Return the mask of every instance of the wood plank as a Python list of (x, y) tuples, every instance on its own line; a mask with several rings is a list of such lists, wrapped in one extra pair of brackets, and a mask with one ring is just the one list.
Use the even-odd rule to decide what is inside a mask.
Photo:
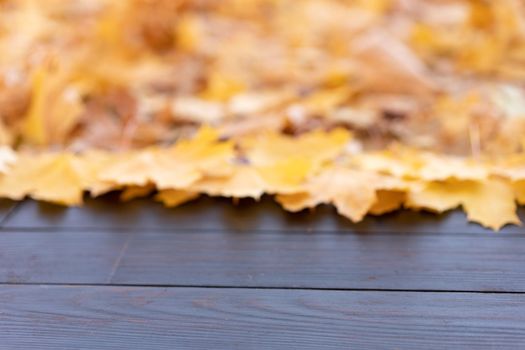
[(189, 231), (125, 232), (95, 231), (58, 232), (0, 232), (0, 282), (21, 283), (112, 283), (139, 285), (155, 284), (160, 285), (273, 287), (332, 288), (415, 290), (502, 291), (525, 291), (525, 237), (492, 234), (472, 236), (379, 234), (303, 233), (299, 232), (275, 233), (193, 232)]
[(0, 232), (0, 281), (4, 283), (28, 283), (32, 282), (49, 283), (106, 283), (111, 279), (120, 257), (127, 245), (129, 236), (121, 233), (102, 233), (76, 234), (69, 232)]
[(10, 213), (12, 213), (13, 208), (19, 204), (19, 203), (10, 200), (4, 199), (0, 199), (0, 225), (1, 227), (4, 223), (4, 222)]
[[(346, 219), (337, 215), (332, 207), (323, 206), (312, 212), (308, 211), (300, 213), (287, 213), (269, 198), (265, 198), (259, 203), (249, 200), (243, 200), (236, 207), (229, 200), (204, 198), (175, 209), (168, 209), (150, 199), (137, 200), (127, 203), (120, 203), (113, 195), (95, 200), (89, 198), (83, 208), (67, 208), (26, 200), (21, 209), (12, 214), (4, 225), (8, 228), (25, 229), (51, 228), (108, 229), (163, 229), (167, 228), (181, 230), (272, 231), (361, 232), (424, 233), (492, 233), (475, 224), (468, 224), (463, 213), (456, 211), (440, 216), (427, 213), (417, 213), (409, 211), (403, 211), (380, 217), (369, 217), (359, 224), (353, 224)], [(511, 226), (504, 229), (502, 233), (524, 234), (525, 230), (521, 227)], [(520, 216), (525, 220), (525, 208), (520, 208)]]
[(525, 241), (523, 237), (490, 235), (471, 237), (466, 236), (456, 237), (440, 235), (396, 235), (364, 234), (360, 235), (284, 233), (268, 234), (246, 233), (172, 234), (168, 232), (153, 232), (133, 235), (112, 280), (117, 283), (152, 284), (213, 285), (327, 288), (356, 288), (413, 290), (514, 291), (525, 291)]
[(37, 286), (0, 287), (0, 342), (5, 349), (135, 349), (322, 349), (518, 349), (525, 343), (525, 300), (522, 295), (491, 294), (374, 292), (230, 289), (90, 287)]

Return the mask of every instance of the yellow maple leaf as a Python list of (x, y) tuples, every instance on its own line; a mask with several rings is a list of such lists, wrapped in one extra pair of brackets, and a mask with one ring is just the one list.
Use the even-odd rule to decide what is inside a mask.
[(101, 151), (92, 150), (76, 157), (75, 160), (78, 171), (81, 177), (84, 189), (89, 192), (92, 197), (97, 197), (114, 190), (120, 189), (123, 186), (113, 182), (100, 179), (100, 173), (110, 166), (121, 160), (119, 155)]
[(286, 104), (291, 102), (297, 98), (297, 93), (291, 89), (287, 88), (282, 89), (278, 89), (266, 91), (266, 90), (254, 92), (247, 92), (235, 95), (229, 102), (227, 105), (228, 112), (243, 119), (249, 118), (251, 119), (255, 118), (259, 119), (258, 115), (280, 107), (286, 106)]
[(46, 102), (46, 98), (44, 88), (44, 82), (46, 78), (46, 74), (44, 70), (38, 70), (34, 73), (33, 82), (33, 94), (30, 109), (25, 119), (25, 122), (23, 126), (23, 134), (28, 141), (39, 145), (45, 144), (47, 140), (44, 122), (42, 115), (42, 111)]
[(518, 181), (513, 184), (514, 189), (516, 197), (516, 199), (520, 205), (525, 205), (525, 180), (521, 181)]
[(0, 145), (12, 145), (14, 140), (14, 135), (13, 131), (9, 129), (1, 119), (0, 121)]
[(15, 200), (20, 200), (26, 197), (32, 188), (32, 181), (38, 172), (41, 166), (41, 162), (48, 161), (49, 155), (44, 159), (37, 158), (24, 154), (19, 154), (16, 161), (5, 175), (0, 178), (0, 196), (3, 198), (7, 198)]
[(73, 155), (67, 154), (60, 154), (54, 159), (40, 168), (37, 177), (33, 179), (32, 189), (29, 194), (33, 198), (41, 200), (69, 206), (82, 204), (84, 185), (82, 177), (79, 172)]
[(228, 176), (222, 176), (206, 177), (189, 186), (188, 189), (193, 192), (198, 192), (212, 196), (217, 196), (239, 198), (250, 198), (259, 199), (265, 192), (267, 185), (257, 170), (249, 166), (241, 165), (233, 167), (233, 173)]
[(338, 156), (351, 138), (350, 131), (340, 128), (329, 131), (316, 130), (296, 137), (288, 136), (277, 133), (267, 133), (245, 138), (240, 140), (241, 148), (245, 149), (246, 155), (252, 164), (259, 165), (270, 165), (282, 160), (288, 159), (293, 157), (298, 158), (300, 157), (309, 159), (317, 165), (334, 158)]
[(125, 188), (120, 195), (120, 200), (123, 201), (129, 201), (137, 198), (146, 197), (155, 191), (155, 186), (152, 184), (148, 184), (144, 186), (130, 186)]
[(75, 161), (75, 156), (65, 153), (63, 154), (44, 154), (39, 156), (25, 155), (21, 156), (7, 175), (0, 178), (0, 196), (17, 200), (23, 199), (26, 195), (36, 199), (64, 205), (79, 205), (82, 203), (83, 191), (84, 191), (82, 178), (78, 170)]
[(299, 185), (314, 171), (314, 163), (309, 158), (294, 158), (296, 157), (278, 161), (276, 163), (269, 165), (255, 167), (266, 184), (265, 191), (269, 193), (281, 193), (294, 192)]
[(275, 133), (268, 133), (239, 140), (242, 148), (244, 148), (248, 160), (260, 174), (267, 184), (266, 191), (273, 193), (293, 192), (295, 187), (300, 184), (311, 175), (313, 175), (327, 162), (334, 159), (341, 154), (350, 138), (349, 132), (342, 129), (336, 129), (328, 132), (320, 131), (314, 131), (295, 138)]
[(322, 90), (314, 93), (305, 98), (301, 103), (301, 106), (305, 107), (310, 113), (324, 116), (328, 112), (332, 110), (340, 105), (350, 98), (355, 91), (352, 91), (348, 86), (345, 86), (334, 89)]
[(170, 185), (175, 185), (182, 188), (196, 181), (200, 176), (199, 171), (185, 163), (177, 162), (175, 158), (168, 157), (167, 152), (161, 149), (154, 148), (136, 152), (131, 152), (118, 158), (116, 163), (101, 171), (100, 176), (101, 180), (114, 183), (123, 186), (146, 186), (149, 182), (156, 183), (159, 188)]
[(513, 181), (520, 181), (525, 180), (525, 154), (518, 154), (510, 157), (506, 157), (494, 163), (491, 170), (495, 175), (501, 176), (509, 179)]
[(101, 172), (100, 179), (122, 185), (128, 186), (132, 185), (139, 186), (144, 186), (150, 183), (154, 183), (158, 189), (184, 189), (201, 178), (205, 175), (224, 175), (231, 171), (230, 161), (234, 156), (233, 142), (218, 140), (218, 135), (214, 130), (204, 126), (193, 139), (181, 141), (171, 148), (167, 149), (152, 148), (136, 152), (131, 152), (120, 159), (114, 164)]
[(384, 173), (402, 178), (415, 179), (419, 179), (429, 181), (442, 181), (450, 179), (465, 180), (482, 180), (487, 178), (490, 173), (487, 167), (480, 161), (471, 160), (473, 159), (438, 154), (400, 147), (383, 151), (362, 154), (354, 158), (359, 167), (366, 170)]
[(11, 147), (5, 146), (0, 146), (0, 174), (4, 174), (8, 172), (10, 168), (17, 160), (17, 154), (13, 151)]
[(370, 209), (369, 212), (374, 215), (380, 215), (394, 211), (400, 209), (403, 205), (406, 199), (406, 192), (397, 190), (378, 190), (376, 193), (377, 198), (375, 202)]
[(33, 81), (32, 98), (28, 113), (25, 117), (22, 129), (22, 135), (25, 141), (37, 145), (44, 145), (63, 142), (69, 134), (76, 124), (83, 110), (80, 93), (80, 86), (70, 81), (69, 73), (63, 69), (49, 65), (45, 65), (34, 71)]
[(366, 173), (339, 167), (341, 168), (329, 168), (307, 182), (297, 193), (287, 194), (280, 194), (275, 198), (286, 210), (294, 212), (309, 208), (313, 208), (321, 204), (333, 204), (339, 213), (355, 222), (360, 221), (370, 209), (376, 200), (376, 188)]
[(178, 206), (187, 202), (195, 199), (199, 197), (199, 193), (181, 190), (163, 190), (158, 193), (155, 197), (156, 200), (163, 203), (167, 207), (172, 208)]
[(368, 88), (373, 91), (378, 92), (391, 92), (395, 91), (417, 95), (429, 94), (435, 87), (435, 83), (429, 75), (424, 64), (414, 52), (398, 38), (394, 36), (382, 29), (377, 28), (366, 32), (352, 42), (353, 56), (360, 65), (361, 77)]
[(228, 75), (217, 71), (214, 71), (210, 73), (207, 89), (200, 94), (203, 98), (211, 100), (226, 101), (238, 94), (246, 90), (245, 83), (237, 78)]
[(197, 17), (189, 15), (181, 16), (181, 17), (176, 26), (175, 31), (175, 36), (177, 43), (177, 47), (184, 51), (191, 52), (195, 50), (199, 43), (201, 39), (202, 33), (202, 26)]
[(490, 179), (482, 181), (462, 181), (432, 182), (423, 187), (413, 190), (408, 193), (406, 203), (408, 207), (419, 209), (424, 209), (438, 212), (442, 212), (462, 206), (467, 214), (469, 220), (476, 222), (486, 227), (497, 230), (507, 224), (521, 224), (516, 212), (515, 196), (510, 183), (499, 179)]

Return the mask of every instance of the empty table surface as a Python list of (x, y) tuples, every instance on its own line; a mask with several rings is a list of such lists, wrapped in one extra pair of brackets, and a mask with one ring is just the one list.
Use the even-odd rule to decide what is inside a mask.
[(460, 211), (438, 216), (422, 213), (400, 212), (381, 217), (370, 217), (360, 224), (353, 224), (336, 215), (331, 207), (320, 207), (317, 211), (294, 214), (286, 213), (266, 197), (261, 203), (245, 200), (235, 206), (230, 201), (205, 198), (176, 209), (167, 209), (149, 199), (120, 203), (110, 196), (99, 200), (88, 200), (83, 208), (67, 208), (27, 201), (22, 203), (0, 202), (0, 349), (321, 349), (482, 349), (519, 348), (525, 343), (525, 230), (520, 227), (509, 227), (496, 234), (468, 222)]

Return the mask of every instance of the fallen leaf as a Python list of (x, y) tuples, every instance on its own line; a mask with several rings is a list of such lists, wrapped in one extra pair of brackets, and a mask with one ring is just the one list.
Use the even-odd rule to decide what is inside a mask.
[(257, 170), (249, 166), (240, 165), (233, 168), (233, 173), (228, 176), (206, 177), (188, 187), (189, 190), (193, 192), (198, 192), (212, 196), (217, 196), (237, 198), (250, 198), (259, 199), (265, 192), (267, 185)]
[(309, 208), (313, 208), (321, 204), (333, 204), (339, 213), (355, 222), (360, 221), (370, 209), (376, 200), (376, 189), (365, 173), (349, 169), (339, 168), (330, 168), (308, 181), (298, 193), (286, 194), (280, 194), (275, 198), (286, 210), (294, 212)]
[(77, 168), (74, 155), (69, 154), (44, 154), (39, 156), (21, 155), (11, 169), (8, 175), (0, 178), (0, 196), (16, 200), (20, 200), (27, 196), (29, 196), (35, 199), (65, 205), (80, 205), (82, 201), (84, 188), (82, 178)]
[(71, 80), (69, 73), (62, 70), (58, 67), (54, 69), (48, 66), (43, 66), (35, 71), (33, 79), (33, 89), (31, 102), (27, 116), (25, 118), (23, 126), (23, 136), (26, 142), (38, 145), (45, 145), (64, 142), (79, 120), (84, 108), (81, 99), (81, 94), (80, 87)]
[(5, 146), (0, 146), (0, 174), (4, 174), (8, 172), (12, 164), (13, 165), (17, 160), (17, 154), (13, 151), (11, 147)]
[(374, 215), (381, 215), (400, 209), (403, 205), (406, 199), (406, 193), (402, 191), (382, 190), (377, 190), (376, 195), (377, 199), (370, 209), (369, 212)]
[(120, 195), (120, 200), (125, 202), (126, 201), (130, 201), (137, 198), (147, 197), (148, 196), (155, 191), (155, 186), (152, 184), (148, 184), (144, 186), (130, 186), (125, 188)]
[(487, 178), (490, 174), (488, 167), (484, 165), (481, 161), (477, 161), (463, 157), (447, 156), (426, 152), (403, 148), (398, 148), (378, 152), (364, 153), (356, 157), (355, 160), (360, 168), (371, 171), (389, 174), (400, 178), (417, 179), (428, 181), (443, 181), (451, 179), (462, 180), (482, 180)]
[(505, 225), (510, 224), (521, 224), (516, 212), (515, 196), (511, 184), (505, 181), (497, 179), (490, 179), (483, 181), (464, 181), (432, 182), (420, 189), (408, 192), (406, 204), (410, 208), (431, 210), (439, 213), (462, 206), (467, 214), (469, 220), (476, 222), (491, 229), (498, 230)]
[(131, 153), (124, 156), (115, 164), (101, 172), (100, 179), (125, 186), (144, 186), (150, 183), (154, 183), (158, 189), (185, 189), (205, 175), (223, 175), (231, 170), (230, 161), (233, 157), (233, 143), (228, 141), (219, 141), (217, 133), (211, 129), (204, 126), (193, 139), (180, 141), (172, 147), (167, 149), (153, 148)]
[(158, 193), (155, 197), (156, 200), (163, 203), (167, 207), (172, 208), (193, 200), (199, 197), (199, 193), (180, 190), (163, 190)]
[(517, 202), (521, 205), (525, 205), (525, 180), (523, 181), (518, 181), (513, 184)]
[(326, 162), (334, 159), (343, 152), (345, 146), (351, 138), (350, 133), (343, 129), (336, 129), (328, 132), (318, 130), (296, 137), (287, 136), (274, 133), (259, 135), (252, 137), (248, 137), (240, 141), (241, 148), (245, 150), (246, 156), (250, 164), (261, 167), (270, 166), (274, 166), (279, 163), (285, 165), (291, 160), (296, 160), (301, 159), (312, 164), (311, 169), (313, 172)]

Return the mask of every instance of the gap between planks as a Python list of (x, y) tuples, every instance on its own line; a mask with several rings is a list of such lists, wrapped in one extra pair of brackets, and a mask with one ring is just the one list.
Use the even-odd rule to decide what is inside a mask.
[(8, 223), (9, 219), (17, 212), (22, 208), (24, 203), (23, 201), (18, 201), (20, 202), (15, 202), (8, 210), (6, 214), (4, 215), (0, 221), (0, 230), (2, 230), (3, 229), (5, 224)]
[(57, 283), (21, 282), (1, 282), (0, 288), (10, 286), (40, 286), (44, 287), (48, 286), (53, 287), (57, 286), (68, 287), (88, 287), (98, 288), (102, 287), (113, 288), (117, 287), (128, 288), (159, 288), (182, 289), (228, 289), (251, 290), (280, 290), (303, 291), (313, 291), (368, 292), (389, 293), (387, 292), (397, 293), (401, 292), (406, 293), (419, 293), (462, 294), (498, 294), (525, 295), (525, 292), (507, 291), (490, 291), (468, 290), (444, 290), (422, 289), (400, 289), (378, 288), (336, 288), (314, 287), (295, 287), (259, 286), (245, 286), (223, 285), (187, 285), (165, 284), (134, 284), (112, 283)]
[(343, 230), (308, 230), (292, 229), (288, 230), (284, 229), (251, 229), (243, 230), (198, 228), (172, 227), (93, 227), (85, 226), (81, 227), (69, 226), (18, 227), (8, 227), (2, 226), (7, 217), (0, 223), (0, 232), (23, 232), (34, 233), (38, 232), (43, 233), (61, 232), (80, 233), (92, 232), (139, 233), (147, 232), (156, 233), (172, 232), (178, 234), (191, 234), (195, 233), (204, 234), (221, 233), (244, 234), (280, 234), (327, 235), (331, 234), (336, 235), (375, 235), (382, 236), (401, 235), (406, 236), (419, 235), (426, 236), (477, 237), (484, 235), (494, 237), (514, 237), (525, 238), (525, 233), (503, 233), (497, 232), (477, 233), (457, 231), (453, 232), (406, 232), (383, 230), (373, 231), (355, 230), (357, 231)]

